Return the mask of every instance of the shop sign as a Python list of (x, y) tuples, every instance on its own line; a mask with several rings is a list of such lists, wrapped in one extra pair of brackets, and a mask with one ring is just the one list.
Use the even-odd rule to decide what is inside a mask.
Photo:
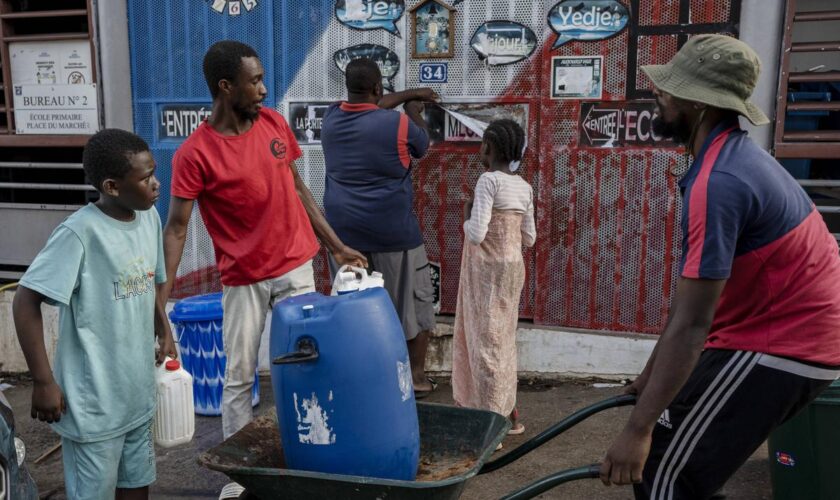
[(396, 23), (403, 15), (405, 8), (404, 0), (335, 0), (335, 15), (340, 23), (357, 30), (371, 30), (382, 29), (394, 34), (400, 36)]
[(326, 111), (330, 104), (329, 102), (291, 102), (289, 105), (289, 123), (298, 143), (303, 145), (312, 144), (320, 144), (323, 118)]
[(512, 21), (490, 21), (479, 26), (470, 41), (470, 46), (479, 54), (479, 59), (488, 65), (503, 65), (515, 63), (529, 57), (537, 47), (537, 39), (535, 33), (528, 27)]
[(158, 115), (157, 140), (182, 140), (187, 138), (205, 119), (209, 117), (212, 111), (212, 104), (208, 103), (182, 103), (172, 104), (168, 103), (158, 105)]
[(603, 56), (557, 56), (552, 58), (551, 65), (551, 99), (593, 99), (598, 100), (602, 99), (603, 75)]
[[(426, 120), (431, 140), (435, 141), (462, 142), (481, 142), (482, 138), (475, 130), (475, 121), (484, 126), (495, 120), (505, 118), (512, 119), (521, 125), (527, 134), (528, 128), (528, 104), (524, 103), (446, 103), (441, 106), (426, 106)], [(472, 120), (471, 126), (463, 122), (468, 120)]]
[(207, 0), (212, 10), (223, 15), (226, 11), (231, 16), (238, 16), (242, 13), (243, 9), (248, 13), (256, 7), (258, 0)]
[(88, 84), (36, 85), (13, 85), (13, 92), (15, 127), (16, 134), (58, 134), (89, 135), (97, 132), (99, 128), (96, 84)]
[(552, 48), (556, 48), (572, 40), (589, 41), (602, 40), (613, 36), (625, 29), (629, 21), (629, 13), (627, 7), (616, 0), (563, 0), (550, 9), (548, 16), (548, 23), (550, 27), (558, 36)]
[(399, 72), (400, 66), (400, 60), (396, 53), (384, 46), (372, 44), (359, 44), (335, 52), (333, 58), (336, 65), (343, 74), (348, 63), (353, 60), (363, 58), (367, 58), (373, 60), (379, 67), (382, 77), (382, 83), (384, 88), (390, 91), (394, 90), (392, 78)]
[(656, 115), (654, 101), (640, 101), (636, 102), (586, 102), (581, 104), (579, 143), (581, 147), (590, 147), (611, 148), (632, 146), (641, 147), (673, 147), (677, 144), (654, 133), (652, 129), (652, 122)]

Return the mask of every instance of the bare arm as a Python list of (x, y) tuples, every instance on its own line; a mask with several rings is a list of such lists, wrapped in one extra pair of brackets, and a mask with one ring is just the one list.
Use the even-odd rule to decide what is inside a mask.
[(44, 339), (43, 319), (40, 307), (45, 299), (43, 295), (23, 286), (19, 286), (13, 302), (13, 314), (15, 326), (19, 342), (34, 382), (32, 396), (31, 417), (48, 422), (58, 422), (66, 409), (66, 404), (62, 393), (53, 376), (47, 355)]
[(163, 231), (164, 256), (167, 280), (164, 284), (158, 286), (157, 301), (157, 309), (165, 309), (165, 305), (173, 288), (177, 270), (181, 260), (189, 221), (192, 213), (194, 201), (173, 196), (171, 198), (167, 221)]
[(635, 407), (625, 427), (608, 452), (601, 467), (601, 479), (606, 484), (627, 484), (641, 481), (641, 474), (650, 449), (651, 435), (658, 418), (675, 397), (688, 379), (698, 360), (713, 320), (715, 308), (727, 280), (701, 280), (681, 278), (678, 282), (673, 304), (672, 316), (658, 342), (654, 353), (645, 370), (649, 375)]
[(379, 108), (392, 109), (406, 102), (413, 100), (436, 102), (440, 100), (438, 94), (429, 88), (417, 88), (383, 95), (378, 104)]
[(157, 364), (161, 364), (166, 356), (175, 358), (177, 354), (169, 323), (166, 316), (165, 307), (172, 290), (185, 243), (187, 229), (193, 208), (194, 201), (187, 199), (171, 196), (167, 222), (163, 230), (164, 259), (167, 279), (165, 283), (157, 285), (156, 292), (154, 323), (155, 334), (159, 341), (159, 349), (156, 359)]
[(167, 283), (157, 284), (156, 291), (155, 309), (154, 320), (154, 329), (155, 335), (158, 339), (159, 348), (156, 357), (156, 364), (160, 365), (166, 357), (177, 358), (177, 352), (172, 334), (170, 325), (165, 312), (165, 302), (157, 299), (163, 296), (162, 292)]
[(422, 101), (417, 100), (413, 100), (405, 103), (404, 108), (405, 114), (420, 128), (427, 131), (427, 125), (423, 116), (423, 114), (425, 107)]
[(293, 162), (290, 166), (294, 179), (295, 188), (307, 213), (314, 232), (323, 243), (339, 265), (349, 264), (362, 267), (367, 267), (367, 259), (359, 252), (345, 245), (339, 238), (326, 220), (308, 188), (299, 175)]

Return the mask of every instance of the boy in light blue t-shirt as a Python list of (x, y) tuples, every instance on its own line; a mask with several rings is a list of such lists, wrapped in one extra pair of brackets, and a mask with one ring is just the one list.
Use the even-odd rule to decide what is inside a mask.
[[(177, 354), (164, 310), (155, 303), (156, 285), (166, 282), (160, 217), (154, 207), (160, 184), (154, 175), (155, 163), (147, 144), (138, 136), (121, 130), (107, 129), (92, 136), (84, 150), (83, 165), (88, 180), (100, 193), (99, 200), (78, 210), (57, 227), (22, 279), (12, 307), (18, 338), (34, 381), (31, 416), (49, 423), (62, 438), (65, 483), (68, 499), (148, 499), (149, 485), (155, 481), (155, 458), (151, 427), (156, 404), (154, 364)], [(46, 352), (40, 303), (59, 305), (59, 335), (54, 367), (51, 372)], [(161, 348), (156, 360), (154, 349), (155, 335)]]

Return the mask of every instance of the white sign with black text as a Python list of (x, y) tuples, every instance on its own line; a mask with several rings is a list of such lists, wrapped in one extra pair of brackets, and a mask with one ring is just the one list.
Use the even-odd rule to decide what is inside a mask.
[(47, 85), (70, 84), (89, 84), (93, 82), (90, 43), (86, 40), (69, 40), (67, 41), (39, 42), (15, 42), (9, 44), (10, 64), (12, 81), (14, 85), (25, 85), (36, 84)]
[(95, 84), (36, 85), (14, 85), (13, 92), (16, 134), (65, 134), (88, 135), (98, 131), (97, 91)]
[(603, 56), (558, 56), (552, 58), (551, 71), (551, 99), (586, 99), (598, 100), (602, 99), (603, 77)]

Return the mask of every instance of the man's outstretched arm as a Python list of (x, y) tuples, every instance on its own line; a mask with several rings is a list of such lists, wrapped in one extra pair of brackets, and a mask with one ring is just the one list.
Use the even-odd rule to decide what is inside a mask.
[(290, 166), (294, 178), (295, 188), (307, 213), (314, 232), (332, 255), (339, 266), (347, 264), (363, 267), (367, 267), (368, 263), (366, 258), (359, 252), (345, 245), (335, 233), (325, 218), (308, 188), (299, 175), (293, 162)]

